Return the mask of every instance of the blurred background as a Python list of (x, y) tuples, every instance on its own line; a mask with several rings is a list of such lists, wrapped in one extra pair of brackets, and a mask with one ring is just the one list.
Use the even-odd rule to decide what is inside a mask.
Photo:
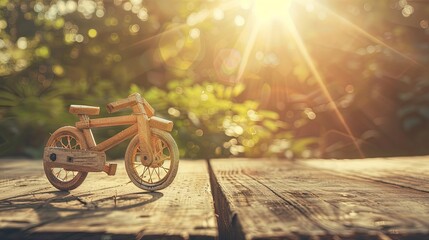
[[(80, 104), (100, 106), (102, 110), (100, 116), (110, 116), (103, 107), (108, 103), (125, 97), (134, 92), (140, 92), (156, 110), (156, 115), (175, 121), (175, 127), (172, 133), (179, 146), (181, 158), (246, 157), (321, 158), (356, 158), (382, 156), (421, 155), (429, 153), (429, 1), (385, 0), (316, 0), (213, 0), (209, 1), (185, 0), (60, 0), (54, 1), (0, 0), (0, 155), (41, 158), (44, 145), (50, 134), (62, 125), (73, 125), (77, 118), (68, 112), (69, 104)], [(100, 141), (112, 136), (123, 128), (103, 128), (94, 130), (96, 140)], [(127, 142), (107, 152), (110, 158), (122, 158)]]

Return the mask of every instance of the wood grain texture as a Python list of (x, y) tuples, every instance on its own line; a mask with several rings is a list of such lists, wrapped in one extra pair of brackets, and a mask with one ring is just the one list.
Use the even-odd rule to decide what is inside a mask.
[(420, 157), (385, 158), (364, 159), (344, 160), (308, 160), (302, 161), (302, 163), (312, 167), (314, 167), (335, 172), (344, 176), (351, 176), (368, 179), (375, 181), (386, 183), (414, 189), (422, 191), (429, 192), (429, 157), (422, 156)]
[(171, 132), (173, 128), (173, 124), (174, 125), (172, 121), (168, 120), (153, 116), (149, 120), (149, 126), (152, 128), (156, 128), (164, 131)]
[(136, 123), (136, 117), (133, 115), (129, 115), (125, 116), (121, 116), (104, 118), (100, 118), (90, 119), (82, 121), (76, 122), (75, 126), (80, 129), (90, 128), (105, 127), (117, 126), (126, 125), (131, 125), (135, 123)]
[(206, 162), (202, 161), (182, 161), (176, 178), (171, 186), (162, 191), (150, 193), (140, 190), (131, 183), (126, 174), (123, 161), (118, 161), (117, 176), (111, 177), (103, 173), (90, 173), (84, 183), (77, 189), (70, 192), (63, 192), (55, 190), (44, 177), (41, 161), (0, 160), (0, 239), (140, 239), (153, 238), (176, 239), (213, 239), (217, 237), (217, 229), (209, 183), (209, 179)]
[(98, 115), (100, 111), (100, 108), (95, 106), (79, 105), (70, 105), (69, 110), (70, 113), (75, 114), (92, 115)]
[(125, 129), (113, 136), (98, 144), (91, 148), (90, 149), (90, 150), (99, 151), (106, 151), (123, 141), (132, 136), (138, 131), (138, 127), (137, 124), (135, 124)]
[(303, 164), (272, 160), (252, 160), (244, 159), (240, 160), (225, 159), (209, 161), (212, 171), (212, 183), (216, 210), (219, 214), (220, 239), (258, 239), (269, 238), (306, 239), (310, 238), (337, 239), (345, 238), (350, 239), (360, 238), (365, 239), (424, 239), (428, 237), (429, 227), (429, 193), (371, 180), (343, 176)]
[[(0, 239), (202, 239), (214, 239), (219, 235), (219, 239), (378, 239), (382, 240), (399, 239), (429, 239), (429, 194), (426, 187), (429, 180), (427, 173), (428, 158), (397, 158), (393, 159), (335, 160), (310, 160), (294, 162), (264, 159), (226, 159), (210, 160), (209, 170), (204, 161), (181, 161), (178, 175), (172, 185), (161, 192), (151, 193), (142, 191), (131, 183), (125, 173), (122, 161), (118, 161), (118, 174), (112, 178), (101, 173), (90, 173), (82, 186), (72, 192), (60, 192), (51, 187), (44, 175), (41, 161), (0, 160)], [(215, 202), (217, 218), (213, 208), (213, 198)], [(212, 190), (209, 184), (209, 173)]]
[(68, 149), (57, 147), (45, 147), (44, 149), (43, 160), (48, 167), (53, 168), (64, 168), (70, 170), (76, 171), (93, 172), (99, 172), (103, 171), (105, 165), (106, 159), (106, 154), (103, 152), (93, 151), (81, 149)]

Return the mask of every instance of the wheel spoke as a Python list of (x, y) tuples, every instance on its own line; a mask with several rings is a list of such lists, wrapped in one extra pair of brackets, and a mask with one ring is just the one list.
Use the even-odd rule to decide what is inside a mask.
[(161, 161), (165, 161), (168, 157), (168, 161), (170, 156), (165, 154), (164, 155), (164, 151), (167, 147), (168, 150), (168, 146), (164, 143), (166, 142), (159, 140), (157, 145), (159, 145), (156, 147), (160, 147), (158, 148), (160, 149), (155, 152), (155, 156), (157, 156)]
[(169, 170), (169, 168), (166, 168), (162, 166), (161, 167), (167, 174)]
[(67, 148), (68, 147), (64, 144), (62, 139), (61, 138), (60, 142), (63, 148)]
[[(82, 146), (80, 141), (75, 136), (68, 134), (63, 134), (56, 138), (49, 146), (56, 147), (67, 149), (82, 149)], [(62, 182), (69, 182), (80, 176), (78, 171), (70, 171), (66, 170), (63, 168), (51, 168), (52, 175), (58, 180)]]
[[(72, 149), (76, 149), (80, 149), (80, 144), (78, 143), (76, 143), (73, 147), (72, 145)], [(79, 148), (78, 148), (78, 147), (79, 147)]]
[(59, 178), (59, 174), (61, 173), (62, 169), (60, 168), (56, 175), (57, 178)]
[(138, 165), (134, 165), (134, 170), (138, 169), (136, 168), (143, 165), (140, 163)]
[(148, 171), (148, 167), (145, 167), (143, 172), (140, 176), (141, 184), (143, 183), (144, 174), (146, 171), (147, 169)]
[(71, 143), (70, 136), (67, 136), (67, 148), (71, 149), (69, 148), (71, 148)]
[(150, 183), (153, 183), (153, 181), (152, 177), (153, 171), (151, 172), (149, 168), (149, 179)]
[(162, 150), (155, 152), (155, 154), (153, 155), (157, 156), (162, 154)]
[(161, 180), (161, 178), (159, 172), (159, 166), (158, 169), (158, 173), (154, 167), (154, 170), (157, 175), (159, 180)]

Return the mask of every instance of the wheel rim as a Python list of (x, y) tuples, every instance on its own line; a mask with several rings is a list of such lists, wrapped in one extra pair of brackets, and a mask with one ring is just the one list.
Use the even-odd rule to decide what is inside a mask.
[[(70, 149), (82, 149), (82, 144), (77, 138), (72, 135), (68, 134), (64, 135), (62, 135), (58, 137), (54, 140), (50, 146), (51, 147), (56, 147)], [(52, 174), (57, 180), (61, 182), (66, 183), (73, 181), (76, 177), (80, 177), (81, 173), (77, 171), (70, 171), (63, 168), (52, 168), (50, 169)]]
[(131, 167), (132, 165), (131, 173), (136, 180), (141, 184), (153, 186), (153, 185), (157, 185), (165, 181), (170, 172), (170, 170), (172, 167), (172, 150), (168, 143), (164, 140), (153, 134), (152, 139), (152, 145), (154, 148), (154, 161), (158, 161), (162, 163), (159, 167), (144, 166), (141, 161), (140, 151), (140, 147), (138, 141), (132, 153), (131, 160)]

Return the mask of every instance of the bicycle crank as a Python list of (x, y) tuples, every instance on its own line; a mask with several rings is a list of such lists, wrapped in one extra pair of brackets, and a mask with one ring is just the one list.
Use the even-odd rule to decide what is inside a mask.
[(70, 171), (96, 172), (100, 172), (104, 171), (109, 175), (115, 175), (116, 169), (116, 164), (106, 164), (106, 155), (104, 152), (94, 151), (79, 149), (69, 149), (57, 147), (45, 147), (44, 151), (43, 160), (48, 167), (53, 168), (63, 168)]

